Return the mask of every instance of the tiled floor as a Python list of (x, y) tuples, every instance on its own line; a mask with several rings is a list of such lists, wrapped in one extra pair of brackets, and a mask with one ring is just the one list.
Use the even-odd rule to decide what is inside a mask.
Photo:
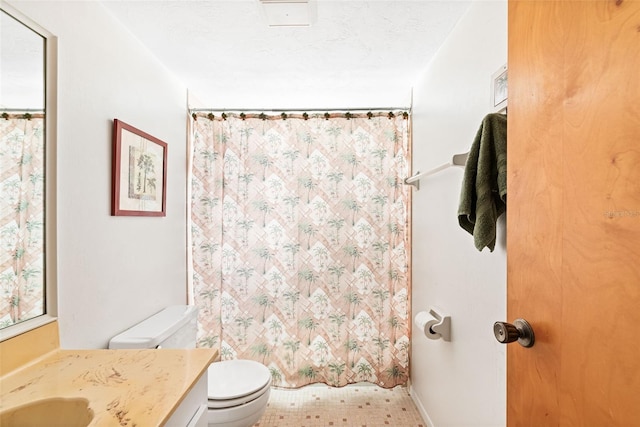
[(365, 427), (426, 427), (406, 388), (383, 389), (373, 385), (353, 385), (340, 388), (335, 388), (324, 385), (313, 385), (294, 390), (272, 388), (269, 405), (261, 420), (254, 427), (315, 427), (338, 426)]

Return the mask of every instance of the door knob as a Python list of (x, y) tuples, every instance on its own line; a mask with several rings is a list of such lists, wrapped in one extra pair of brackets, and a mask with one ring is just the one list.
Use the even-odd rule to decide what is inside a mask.
[(527, 321), (523, 319), (516, 319), (512, 324), (504, 322), (495, 322), (493, 329), (496, 339), (501, 343), (507, 344), (516, 341), (524, 347), (533, 347), (535, 340), (533, 329)]

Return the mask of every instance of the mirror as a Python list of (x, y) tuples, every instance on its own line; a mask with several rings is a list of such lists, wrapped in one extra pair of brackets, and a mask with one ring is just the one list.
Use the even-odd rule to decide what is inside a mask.
[(50, 258), (44, 246), (50, 245), (48, 226), (50, 226), (48, 209), (53, 209), (47, 202), (50, 197), (46, 188), (52, 188), (46, 176), (51, 174), (49, 167), (54, 157), (49, 149), (50, 137), (47, 86), (48, 39), (50, 35), (4, 3), (0, 3), (0, 207), (0, 329), (10, 329), (14, 326), (48, 314), (47, 294)]

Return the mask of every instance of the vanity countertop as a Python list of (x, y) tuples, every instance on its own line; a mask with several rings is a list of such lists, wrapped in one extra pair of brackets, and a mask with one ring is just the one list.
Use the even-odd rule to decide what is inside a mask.
[(165, 423), (189, 391), (217, 356), (217, 351), (210, 349), (89, 350), (67, 350), (57, 349), (20, 368), (8, 373), (0, 378), (0, 411), (35, 401), (54, 397), (87, 399), (95, 415), (90, 426), (159, 426)]

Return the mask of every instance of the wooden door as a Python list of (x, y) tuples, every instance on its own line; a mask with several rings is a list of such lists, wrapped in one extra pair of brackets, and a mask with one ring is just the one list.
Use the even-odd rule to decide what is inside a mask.
[(508, 321), (521, 317), (533, 324), (537, 343), (528, 350), (513, 342), (507, 349), (507, 426), (560, 426), (629, 427), (640, 426), (640, 0), (547, 1), (509, 0), (508, 210), (507, 217)]

